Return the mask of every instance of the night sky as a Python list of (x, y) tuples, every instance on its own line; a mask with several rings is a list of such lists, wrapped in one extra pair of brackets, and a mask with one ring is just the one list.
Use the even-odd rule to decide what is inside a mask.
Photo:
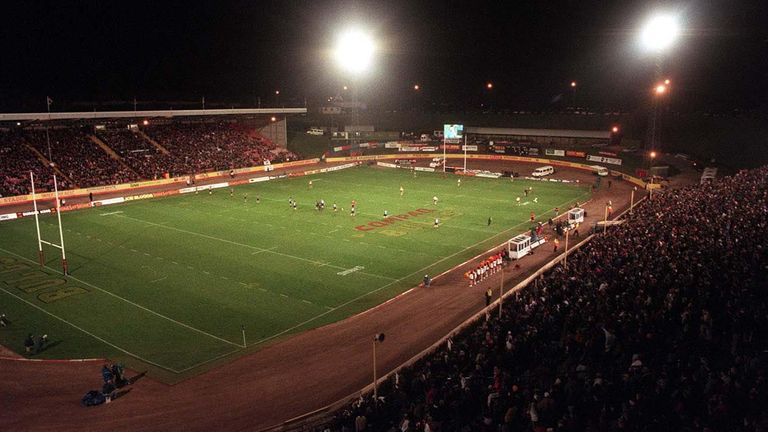
[[(646, 99), (654, 80), (655, 58), (638, 48), (636, 32), (653, 9), (678, 11), (682, 19), (685, 33), (662, 62), (664, 72), (673, 82), (673, 106), (684, 111), (768, 110), (768, 0), (688, 1), (655, 4), (647, 1), (527, 0), (444, 2), (415, 1), (326, 1), (318, 0), (166, 2), (68, 1), (19, 1), (4, 3), (0, 39), (0, 108), (4, 111), (43, 111), (47, 94), (55, 100), (53, 110), (87, 110), (92, 102), (132, 103), (134, 96), (148, 107), (152, 100), (179, 104), (205, 96), (210, 105), (221, 103), (252, 106), (260, 96), (263, 105), (316, 103), (338, 92), (344, 84), (357, 88), (360, 97), (381, 108), (416, 106), (473, 109), (483, 104), (505, 109), (559, 110), (571, 103), (570, 81), (578, 81), (576, 103), (596, 109), (634, 109)], [(336, 33), (351, 24), (371, 30), (380, 46), (374, 71), (354, 82), (333, 65), (328, 55)], [(487, 80), (495, 84), (490, 94), (482, 87)], [(423, 87), (417, 95), (411, 88), (416, 82)], [(280, 99), (275, 98), (274, 89), (281, 89)]]

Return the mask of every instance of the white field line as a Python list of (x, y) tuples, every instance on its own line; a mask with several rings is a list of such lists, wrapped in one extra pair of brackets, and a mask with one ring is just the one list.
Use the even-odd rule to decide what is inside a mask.
[[(327, 311), (313, 317), (282, 331), (257, 341), (252, 344), (257, 345), (275, 338), (303, 326), (320, 318), (336, 310), (388, 287), (403, 280), (420, 273), (446, 260), (451, 258), (503, 234), (515, 229), (524, 224), (530, 223), (530, 221), (525, 221), (493, 235), (472, 245), (468, 246), (457, 252), (443, 258), (420, 269), (371, 291), (365, 293), (339, 305), (328, 309)], [(569, 200), (561, 205), (565, 205), (573, 200)]]
[(111, 215), (120, 214), (124, 212), (122, 211), (113, 211), (115, 212), (102, 213), (98, 215), (103, 216), (107, 216)]
[[(167, 229), (222, 242), (263, 252), (307, 262), (318, 265), (323, 264), (322, 262), (275, 251), (233, 241), (205, 234), (174, 227), (162, 225), (144, 220), (123, 215), (120, 215), (119, 217), (132, 220), (154, 226)], [(364, 272), (358, 272), (361, 274), (391, 281), (396, 279), (385, 276)], [(324, 265), (340, 270), (346, 270), (346, 268), (329, 264)]]
[(277, 248), (277, 246), (273, 246), (273, 247), (262, 250), (256, 251), (250, 254), (252, 255), (256, 255), (262, 253), (271, 251)]
[(206, 364), (217, 360), (230, 355), (240, 350), (240, 348), (237, 348), (231, 351), (230, 351), (209, 359), (202, 361), (175, 372), (178, 373), (182, 373), (193, 369)]
[(164, 366), (144, 358), (118, 346), (66, 320), (10, 292), (0, 287), (0, 290), (22, 302), (66, 324), (92, 337), (97, 340), (118, 350), (130, 356), (157, 367), (177, 373), (182, 372), (170, 367)]
[[(99, 287), (70, 275), (65, 276), (69, 278), (123, 301), (157, 316), (199, 333), (234, 346), (241, 347), (243, 345), (238, 344), (201, 330), (179, 321), (161, 314), (145, 307), (139, 304), (110, 292)], [(25, 260), (33, 264), (37, 264), (37, 263), (13, 252), (0, 248), (0, 250)], [(64, 274), (56, 269), (46, 266), (45, 267), (58, 274)]]

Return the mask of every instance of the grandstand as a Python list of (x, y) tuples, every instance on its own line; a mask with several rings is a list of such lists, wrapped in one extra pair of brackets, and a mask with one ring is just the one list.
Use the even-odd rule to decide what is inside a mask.
[[(256, 109), (114, 112), (78, 113), (40, 113), (0, 114), (0, 148), (7, 157), (0, 159), (1, 184), (0, 196), (30, 194), (27, 178), (31, 169), (37, 173), (41, 192), (52, 190), (52, 174), (56, 171), (61, 179), (62, 189), (109, 185), (260, 165), (265, 161), (278, 162), (298, 158), (286, 149), (285, 132), (287, 121), (285, 116), (305, 111), (305, 109)], [(278, 120), (272, 114), (283, 115)]]

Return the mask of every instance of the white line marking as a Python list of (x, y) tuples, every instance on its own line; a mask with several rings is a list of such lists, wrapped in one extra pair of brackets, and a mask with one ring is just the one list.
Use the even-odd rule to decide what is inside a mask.
[(301, 301), (307, 304), (314, 304), (310, 301), (302, 299)]
[(207, 271), (203, 271), (204, 274), (208, 275), (212, 274), (211, 273)]
[(101, 213), (100, 216), (106, 216), (118, 214), (122, 214), (124, 212), (122, 211), (113, 211), (115, 212)]
[(165, 276), (163, 277), (152, 281), (149, 283), (153, 283), (161, 281), (167, 279), (167, 276)]
[(177, 373), (183, 372), (151, 361), (109, 342), (102, 338), (68, 321), (12, 293), (0, 287), (0, 290), (13, 297), (46, 314), (65, 323), (78, 330), (122, 352), (149, 364)]
[[(465, 248), (453, 254), (439, 260), (422, 268), (378, 288), (360, 295), (341, 304), (331, 308), (324, 312), (282, 331), (257, 341), (253, 344), (258, 345), (292, 331), (318, 319), (338, 309), (348, 305), (360, 299), (377, 292), (414, 275), (419, 274), (433, 266), (475, 247), (480, 244), (487, 242), (516, 228), (522, 225), (529, 223), (529, 221), (525, 221), (489, 237)], [(564, 205), (572, 200), (568, 200)]]
[(281, 293), (280, 296), (286, 298), (288, 298), (288, 296), (284, 294)]
[[(86, 285), (125, 302), (135, 306), (159, 317), (175, 323), (181, 326), (234, 346), (240, 347), (240, 345), (230, 341), (206, 332), (174, 319), (161, 314), (132, 301), (117, 295), (85, 281), (77, 278), (71, 275), (67, 275), (67, 277)], [(34, 264), (38, 264), (33, 261), (7, 250), (0, 248), (0, 250), (18, 257)], [(45, 267), (58, 274), (63, 274), (56, 269), (46, 266)]]
[[(120, 218), (128, 219), (147, 224), (151, 226), (155, 226), (188, 234), (197, 236), (230, 244), (260, 251), (298, 260), (316, 264), (322, 264), (321, 262), (314, 260), (258, 247), (233, 241), (212, 236), (205, 234), (174, 227), (162, 225), (144, 220), (123, 215), (121, 215)], [(363, 272), (359, 273), (369, 276), (392, 281), (396, 279), (386, 276)], [(324, 264), (330, 267), (340, 270), (345, 270), (345, 268), (329, 264)]]
[(277, 248), (277, 246), (273, 246), (273, 247), (267, 249), (256, 251), (250, 254), (252, 255), (261, 254), (259, 253), (267, 252), (271, 251)]

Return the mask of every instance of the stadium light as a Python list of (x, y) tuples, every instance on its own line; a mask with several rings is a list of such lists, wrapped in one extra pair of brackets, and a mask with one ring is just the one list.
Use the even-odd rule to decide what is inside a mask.
[(641, 43), (646, 50), (656, 52), (660, 52), (666, 50), (673, 44), (680, 34), (680, 27), (676, 16), (669, 14), (658, 14), (650, 18), (643, 27), (640, 34), (640, 39)]
[(348, 90), (348, 86), (344, 85), (343, 88), (344, 91)]
[(619, 127), (617, 126), (613, 126), (611, 130), (612, 130), (612, 133), (618, 133), (619, 129)]
[(369, 69), (372, 63), (375, 50), (375, 45), (370, 35), (358, 29), (350, 29), (339, 34), (337, 38), (334, 53), (335, 60), (342, 69), (353, 74), (360, 74)]
[(665, 85), (670, 85), (670, 81), (669, 79), (665, 79), (664, 82)]
[(486, 88), (489, 90), (491, 90), (493, 87), (493, 83), (489, 82), (486, 84)]
[(665, 92), (666, 94), (667, 89), (666, 85), (662, 84), (660, 84), (655, 87), (655, 93), (658, 95), (663, 95)]
[(420, 90), (420, 86), (417, 84), (416, 83), (413, 87), (414, 90), (416, 91)]
[(657, 153), (655, 151), (651, 151), (649, 155), (651, 159), (654, 159), (656, 157)]
[(274, 116), (272, 116), (271, 119), (272, 122), (274, 122), (278, 119)]
[(148, 120), (143, 120), (143, 125), (145, 126), (149, 124)]
[(577, 84), (575, 81), (572, 81), (570, 84), (571, 87), (574, 88), (578, 85)]
[(275, 93), (275, 95), (279, 95), (280, 94), (280, 90), (276, 90)]

